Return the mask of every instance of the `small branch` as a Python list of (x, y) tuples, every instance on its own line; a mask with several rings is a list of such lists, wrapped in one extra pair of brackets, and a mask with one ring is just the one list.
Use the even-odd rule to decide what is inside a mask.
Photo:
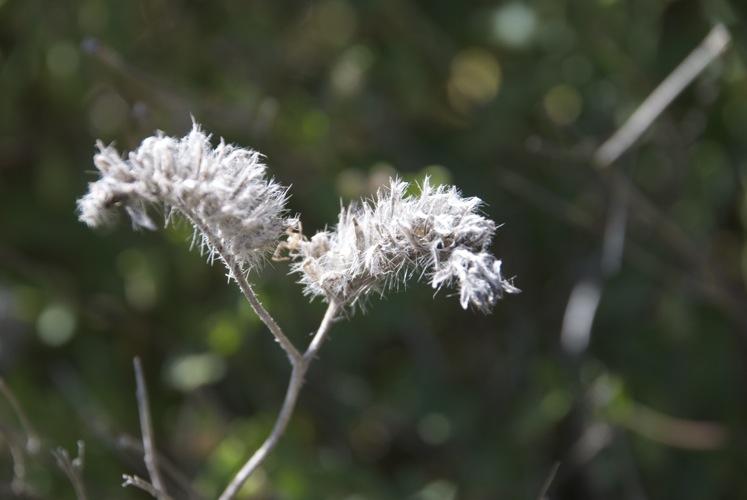
[(329, 305), (321, 323), (315, 335), (303, 356), (304, 361), (307, 363), (311, 362), (320, 348), (326, 338), (337, 315), (341, 307), (338, 303), (333, 301)]
[(19, 495), (26, 490), (26, 471), (24, 454), (22, 447), (17, 445), (10, 440), (7, 444), (10, 452), (13, 464), (13, 479), (11, 483), (11, 489), (15, 494)]
[(148, 493), (155, 498), (158, 498), (162, 495), (152, 484), (137, 476), (124, 474), (123, 476), (124, 482), (121, 487), (133, 486), (138, 488)]
[[(85, 382), (71, 366), (65, 365), (59, 365), (52, 368), (52, 379), (58, 390), (76, 411), (79, 419), (94, 435), (101, 442), (114, 451), (119, 458), (127, 463), (132, 465), (132, 457), (142, 458), (144, 451), (142, 441), (142, 436), (135, 437), (122, 432), (103, 408), (93, 404), (94, 398)], [(185, 474), (179, 470), (175, 464), (162, 454), (157, 453), (159, 468), (168, 483), (177, 485), (183, 492), (175, 496), (180, 499), (191, 500), (203, 500)]]
[(230, 255), (226, 255), (217, 237), (206, 227), (186, 214), (184, 214), (198, 231), (203, 234), (209, 244), (224, 262), (230, 274), (238, 284), (242, 292), (254, 311), (260, 319), (268, 328), (289, 357), (292, 364), (296, 364), (301, 357), (300, 352), (287, 337), (277, 323), (262, 305), (257, 297), (239, 265)]
[(561, 345), (568, 354), (579, 355), (587, 349), (591, 338), (593, 322), (597, 313), (605, 281), (618, 272), (622, 261), (625, 244), (628, 207), (628, 191), (620, 171), (613, 171), (606, 221), (604, 229), (599, 267), (592, 277), (582, 278), (573, 288), (566, 307), (561, 330)]
[(628, 415), (619, 419), (621, 424), (640, 435), (660, 443), (679, 448), (695, 450), (713, 450), (723, 448), (730, 437), (726, 428), (719, 423), (704, 421), (687, 420), (665, 414), (636, 402)]
[(271, 433), (240, 470), (219, 498), (219, 500), (229, 500), (234, 498), (246, 481), (251, 475), (267, 457), (271, 451), (275, 448), (280, 438), (284, 432), (291, 417), (303, 383), (303, 378), (305, 371), (305, 366), (301, 365), (294, 366), (291, 375), (284, 402)]
[(193, 219), (189, 218), (196, 229), (201, 232), (212, 251), (219, 255), (228, 269), (230, 276), (234, 278), (245, 297), (257, 315), (268, 328), (287, 355), (292, 366), (291, 375), (283, 404), (271, 433), (245, 464), (229, 484), (219, 499), (228, 500), (233, 499), (250, 476), (263, 462), (276, 445), (284, 432), (292, 415), (309, 366), (325, 339), (340, 308), (337, 302), (331, 302), (319, 327), (306, 352), (302, 355), (259, 301), (239, 264), (232, 256), (225, 253), (219, 240), (209, 229)]
[(544, 500), (556, 476), (561, 463), (560, 461), (556, 461), (553, 465), (538, 495), (537, 500)]
[(574, 356), (582, 354), (587, 348), (589, 344), (593, 323), (602, 295), (602, 282), (596, 278), (582, 278), (576, 284), (570, 294), (563, 317), (560, 338), (562, 347), (565, 352)]
[(600, 261), (600, 270), (603, 277), (608, 278), (618, 273), (622, 262), (626, 237), (626, 230), (629, 208), (629, 195), (627, 187), (621, 172), (613, 171), (610, 181), (610, 188), (611, 192), (608, 199), (608, 207), (602, 243), (602, 253)]
[[(626, 178), (618, 172), (615, 176), (601, 176), (602, 181), (622, 184), (628, 204), (644, 216), (640, 219), (651, 226), (659, 237), (677, 254), (681, 256), (691, 265), (689, 269), (695, 270), (693, 279), (684, 282), (691, 290), (709, 298), (715, 306), (721, 309), (742, 326), (747, 326), (743, 295), (735, 296), (733, 287), (718, 278), (721, 274), (716, 264), (705, 257), (705, 252), (689, 237)], [(593, 222), (592, 216), (523, 177), (513, 173), (508, 174), (498, 169), (497, 180), (516, 196), (530, 203), (571, 227), (598, 236), (598, 229)], [(643, 271), (650, 274), (659, 274), (671, 280), (681, 280), (681, 271), (676, 268), (672, 259), (666, 261), (659, 259), (644, 246), (629, 239), (625, 243), (625, 258)]]
[[(202, 498), (195, 490), (189, 479), (166, 457), (156, 452), (156, 456), (159, 464), (159, 469), (163, 471), (173, 482), (181, 488), (187, 499), (194, 500), (201, 500)], [(98, 428), (98, 432), (102, 435), (119, 450), (126, 451), (132, 453), (142, 454), (144, 450), (141, 442), (133, 437), (123, 433), (117, 438), (107, 433), (103, 430)]]
[(297, 363), (301, 357), (299, 351), (287, 337), (279, 326), (272, 317), (262, 305), (241, 270), (235, 262), (226, 261), (229, 270), (236, 281), (239, 285), (243, 294), (255, 312), (275, 337), (278, 342), (287, 354), (293, 364)]
[(51, 451), (59, 467), (65, 474), (72, 484), (78, 500), (87, 500), (87, 496), (85, 486), (81, 476), (84, 465), (85, 449), (83, 441), (77, 441), (78, 453), (76, 458), (71, 461), (67, 451), (61, 447)]
[(152, 425), (146, 384), (141, 362), (139, 357), (134, 357), (133, 362), (136, 379), (136, 391), (142, 435), (145, 465), (152, 482), (152, 486), (157, 494), (155, 496), (160, 499), (168, 498), (158, 469), (157, 458), (153, 441)]
[(649, 127), (653, 122), (674, 99), (716, 58), (729, 46), (731, 39), (729, 32), (723, 24), (718, 23), (709, 33), (699, 46), (690, 53), (644, 101), (620, 128), (595, 152), (594, 159), (597, 165), (601, 167), (607, 167), (617, 160)]
[(29, 454), (33, 455), (39, 452), (41, 445), (40, 441), (30, 421), (24, 411), (22, 406), (12, 390), (7, 384), (4, 379), (0, 376), (0, 392), (7, 400), (16, 416), (25, 435), (25, 447), (22, 443), (22, 439), (12, 440), (8, 438), (7, 442), (13, 463), (13, 479), (11, 484), (11, 488), (15, 494), (19, 495), (26, 491), (26, 471), (24, 451)]
[(284, 402), (271, 433), (260, 447), (255, 452), (236, 475), (218, 500), (229, 500), (233, 499), (250, 476), (263, 462), (269, 454), (275, 447), (286, 428), (294, 410), (299, 394), (304, 382), (304, 378), (310, 364), (323, 343), (340, 308), (336, 302), (331, 302), (316, 333), (304, 355), (296, 358), (290, 357), (293, 367)]
[(8, 401), (16, 415), (26, 435), (26, 451), (31, 454), (34, 454), (38, 452), (40, 448), (40, 441), (30, 421), (26, 415), (20, 403), (13, 392), (2, 377), (0, 377), (0, 393), (2, 393)]

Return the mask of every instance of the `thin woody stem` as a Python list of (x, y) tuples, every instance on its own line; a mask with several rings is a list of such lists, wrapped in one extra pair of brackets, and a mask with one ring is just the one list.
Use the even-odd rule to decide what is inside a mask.
[(595, 152), (594, 159), (597, 165), (601, 167), (608, 167), (622, 155), (629, 147), (633, 145), (663, 111), (682, 91), (689, 84), (715, 59), (727, 49), (731, 41), (731, 37), (725, 26), (719, 22), (709, 33), (699, 46), (694, 49), (644, 101), (618, 130)]
[(40, 445), (40, 440), (24, 410), (14, 393), (10, 388), (2, 377), (0, 377), (0, 392), (8, 401), (16, 415), (26, 435), (26, 452), (33, 454), (39, 451)]
[(166, 498), (170, 498), (166, 492), (158, 467), (157, 456), (154, 445), (152, 425), (147, 388), (140, 358), (136, 356), (133, 360), (134, 369), (136, 378), (136, 391), (141, 427), (144, 455), (144, 461), (153, 487), (157, 494), (156, 497), (160, 499)]
[(293, 367), (284, 402), (271, 433), (244, 465), (224, 491), (218, 500), (229, 500), (233, 499), (250, 476), (262, 463), (275, 447), (286, 428), (292, 415), (301, 389), (303, 385), (306, 372), (319, 349), (323, 343), (340, 308), (339, 304), (333, 301), (329, 305), (321, 324), (304, 355), (297, 358), (291, 358)]
[(279, 326), (272, 317), (262, 305), (253, 290), (251, 286), (235, 262), (226, 261), (226, 265), (228, 266), (231, 273), (238, 284), (242, 292), (254, 311), (268, 328), (286, 352), (290, 359), (292, 364), (296, 364), (301, 357), (300, 352), (287, 337)]
[(271, 332), (288, 356), (292, 367), (291, 375), (283, 404), (270, 434), (239, 471), (226, 488), (219, 500), (232, 500), (250, 476), (264, 461), (277, 444), (285, 431), (292, 415), (309, 366), (323, 343), (341, 306), (337, 301), (331, 301), (323, 319), (315, 335), (303, 355), (299, 351), (287, 337), (279, 326), (259, 301), (239, 264), (232, 256), (225, 253), (219, 241), (211, 231), (185, 213), (197, 230), (203, 234), (212, 250), (223, 260), (231, 276), (235, 279), (244, 295), (258, 316)]
[(268, 328), (284, 350), (294, 365), (302, 357), (298, 350), (283, 332), (280, 327), (269, 313), (262, 305), (245, 276), (244, 272), (236, 261), (230, 255), (226, 255), (219, 241), (209, 229), (193, 218), (192, 219), (186, 211), (182, 211), (198, 231), (202, 233), (212, 248), (220, 257), (224, 262), (230, 274), (238, 284), (242, 292), (254, 311), (260, 319)]
[(51, 451), (56, 461), (58, 466), (70, 481), (73, 487), (75, 494), (77, 500), (87, 500), (88, 496), (86, 490), (85, 485), (81, 477), (84, 463), (85, 449), (83, 441), (78, 441), (78, 453), (76, 458), (71, 460), (67, 451), (61, 447)]
[(341, 307), (341, 306), (338, 302), (333, 300), (329, 305), (317, 332), (312, 340), (303, 356), (303, 360), (307, 363), (309, 363), (313, 360), (324, 341), (325, 341), (332, 324), (336, 317)]

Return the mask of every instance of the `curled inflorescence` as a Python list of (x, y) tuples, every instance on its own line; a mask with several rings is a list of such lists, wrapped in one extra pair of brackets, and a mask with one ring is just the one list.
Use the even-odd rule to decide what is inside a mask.
[(455, 187), (442, 186), (433, 187), (426, 178), (418, 196), (406, 195), (409, 184), (399, 180), (391, 180), (388, 190), (380, 190), (374, 200), (342, 209), (335, 231), (322, 231), (307, 240), (299, 231), (292, 233), (284, 244), (294, 262), (292, 270), (300, 275), (307, 294), (348, 305), (354, 305), (373, 292), (383, 293), (386, 289), (397, 286), (415, 273), (428, 274), (432, 287), (438, 289), (445, 285), (455, 285), (459, 290), (462, 308), (472, 306), (484, 312), (490, 312), (494, 304), (506, 293), (520, 292), (501, 274), (501, 261), (486, 251), (496, 229), (496, 224), (477, 213), (482, 203), (478, 198), (463, 198)]
[(145, 212), (148, 204), (163, 205), (167, 211), (167, 223), (174, 212), (182, 213), (194, 226), (197, 232), (202, 235), (204, 247), (213, 255), (231, 256), (242, 270), (248, 270), (260, 263), (268, 251), (274, 247), (285, 226), (284, 215), (287, 189), (264, 177), (266, 168), (259, 153), (225, 144), (222, 140), (214, 149), (210, 143), (210, 137), (202, 132), (196, 123), (190, 133), (183, 138), (173, 138), (160, 133), (143, 141), (139, 148), (123, 159), (115, 149), (98, 143), (99, 152), (93, 158), (102, 178), (89, 185), (89, 192), (78, 201), (79, 219), (90, 226), (98, 226), (108, 221), (115, 207), (123, 207), (131, 217), (133, 225), (155, 230), (155, 225)]

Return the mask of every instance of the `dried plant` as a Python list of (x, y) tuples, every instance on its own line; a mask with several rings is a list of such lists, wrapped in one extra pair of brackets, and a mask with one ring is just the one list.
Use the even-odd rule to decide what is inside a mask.
[(489, 312), (503, 293), (515, 293), (520, 291), (501, 275), (501, 261), (486, 251), (496, 229), (495, 223), (477, 212), (482, 202), (477, 198), (463, 198), (455, 187), (433, 187), (426, 177), (418, 196), (407, 196), (409, 184), (400, 180), (391, 180), (389, 190), (379, 190), (374, 201), (341, 209), (336, 230), (316, 233), (309, 241), (299, 232), (291, 234), (287, 246), (294, 261), (292, 270), (300, 275), (307, 294), (353, 306), (372, 292), (383, 293), (386, 289), (397, 286), (414, 274), (428, 274), (433, 289), (456, 283), (460, 291), (460, 303), (464, 309), (471, 305), (484, 312)]
[(145, 211), (148, 204), (162, 205), (167, 210), (166, 221), (170, 220), (174, 211), (181, 213), (194, 225), (210, 255), (229, 256), (244, 269), (250, 269), (260, 263), (267, 252), (273, 249), (284, 226), (283, 214), (286, 201), (286, 190), (275, 182), (265, 179), (265, 165), (260, 162), (261, 155), (254, 151), (234, 147), (223, 142), (213, 149), (208, 136), (195, 123), (192, 130), (185, 138), (178, 139), (159, 134), (144, 140), (138, 149), (123, 159), (115, 149), (98, 143), (99, 153), (95, 155), (94, 162), (102, 175), (101, 179), (89, 185), (89, 193), (78, 201), (79, 219), (94, 228), (110, 221), (113, 208), (123, 207), (130, 216), (134, 226), (154, 230), (156, 226)]
[[(110, 221), (114, 208), (123, 207), (136, 227), (157, 228), (147, 213), (148, 205), (163, 205), (167, 224), (176, 211), (190, 220), (211, 258), (221, 259), (260, 318), (264, 322), (289, 357), (292, 372), (285, 399), (271, 434), (239, 471), (220, 497), (224, 500), (234, 498), (245, 481), (275, 447), (290, 419), (308, 368), (340, 313), (363, 304), (370, 293), (380, 293), (404, 283), (410, 276), (427, 276), (433, 289), (454, 285), (459, 289), (461, 307), (473, 307), (487, 314), (504, 293), (518, 293), (518, 289), (501, 274), (501, 262), (486, 250), (496, 231), (496, 224), (479, 213), (482, 202), (477, 198), (463, 198), (455, 187), (433, 187), (426, 178), (418, 196), (408, 195), (409, 183), (391, 179), (389, 189), (379, 191), (375, 199), (342, 209), (336, 229), (317, 233), (309, 239), (302, 234), (299, 218), (285, 218), (286, 189), (266, 177), (260, 154), (223, 143), (214, 148), (196, 123), (188, 136), (178, 139), (159, 134), (143, 141), (139, 148), (123, 159), (115, 149), (98, 144), (100, 152), (93, 159), (102, 177), (89, 185), (89, 191), (78, 203), (80, 220), (94, 227)], [(248, 271), (256, 268), (274, 247), (276, 258), (285, 250), (308, 295), (322, 297), (329, 305), (318, 330), (303, 353), (297, 349), (258, 300), (247, 278)], [(157, 455), (153, 446), (144, 381), (136, 361), (144, 443), (150, 482), (129, 475), (125, 484), (137, 486), (160, 498), (169, 498), (158, 475)], [(285, 228), (286, 240), (280, 240)]]

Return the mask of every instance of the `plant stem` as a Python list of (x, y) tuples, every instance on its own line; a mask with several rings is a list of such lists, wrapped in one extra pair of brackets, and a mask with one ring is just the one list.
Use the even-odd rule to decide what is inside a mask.
[(262, 305), (254, 292), (243, 271), (232, 255), (227, 255), (224, 251), (219, 239), (205, 226), (195, 219), (189, 216), (186, 211), (182, 211), (183, 215), (188, 218), (195, 228), (203, 235), (214, 252), (218, 254), (226, 266), (230, 274), (238, 284), (242, 292), (254, 311), (260, 319), (268, 328), (289, 357), (293, 366), (302, 358), (300, 352), (287, 337), (277, 323)]
[(340, 308), (338, 302), (330, 302), (324, 317), (315, 335), (303, 356), (291, 357), (292, 371), (284, 402), (271, 433), (244, 465), (224, 491), (218, 500), (231, 500), (236, 496), (243, 485), (250, 476), (261, 464), (275, 447), (287, 427), (295, 407), (299, 394), (304, 382), (304, 378), (310, 364), (323, 343)]
[(226, 261), (226, 265), (228, 266), (231, 273), (241, 289), (242, 292), (254, 311), (271, 332), (284, 350), (294, 365), (300, 360), (301, 356), (300, 352), (287, 337), (279, 326), (272, 317), (262, 305), (253, 290), (250, 284), (235, 262)]
[(639, 139), (652, 123), (681, 92), (689, 84), (715, 59), (727, 49), (731, 41), (730, 34), (724, 24), (720, 23), (713, 27), (706, 37), (659, 85), (644, 101), (627, 120), (595, 153), (594, 159), (599, 167), (608, 167)]
[(206, 227), (184, 213), (190, 220), (196, 229), (203, 234), (212, 250), (223, 260), (231, 276), (235, 279), (254, 311), (271, 332), (288, 356), (292, 367), (291, 375), (283, 404), (270, 434), (239, 471), (226, 488), (218, 500), (232, 500), (250, 476), (263, 462), (276, 445), (285, 431), (292, 415), (309, 366), (323, 343), (341, 306), (337, 301), (331, 301), (315, 335), (303, 355), (292, 343), (272, 317), (262, 305), (254, 292), (241, 267), (232, 256), (225, 253), (219, 239)]
[(34, 454), (38, 452), (40, 448), (40, 440), (24, 410), (14, 393), (1, 376), (0, 379), (0, 392), (8, 401), (12, 409), (15, 413), (26, 435), (26, 451), (31, 454)]
[(136, 395), (138, 403), (144, 454), (144, 461), (153, 487), (159, 499), (165, 498), (169, 498), (165, 490), (164, 485), (159, 472), (153, 437), (152, 425), (147, 388), (140, 358), (136, 356), (133, 361), (136, 379)]

